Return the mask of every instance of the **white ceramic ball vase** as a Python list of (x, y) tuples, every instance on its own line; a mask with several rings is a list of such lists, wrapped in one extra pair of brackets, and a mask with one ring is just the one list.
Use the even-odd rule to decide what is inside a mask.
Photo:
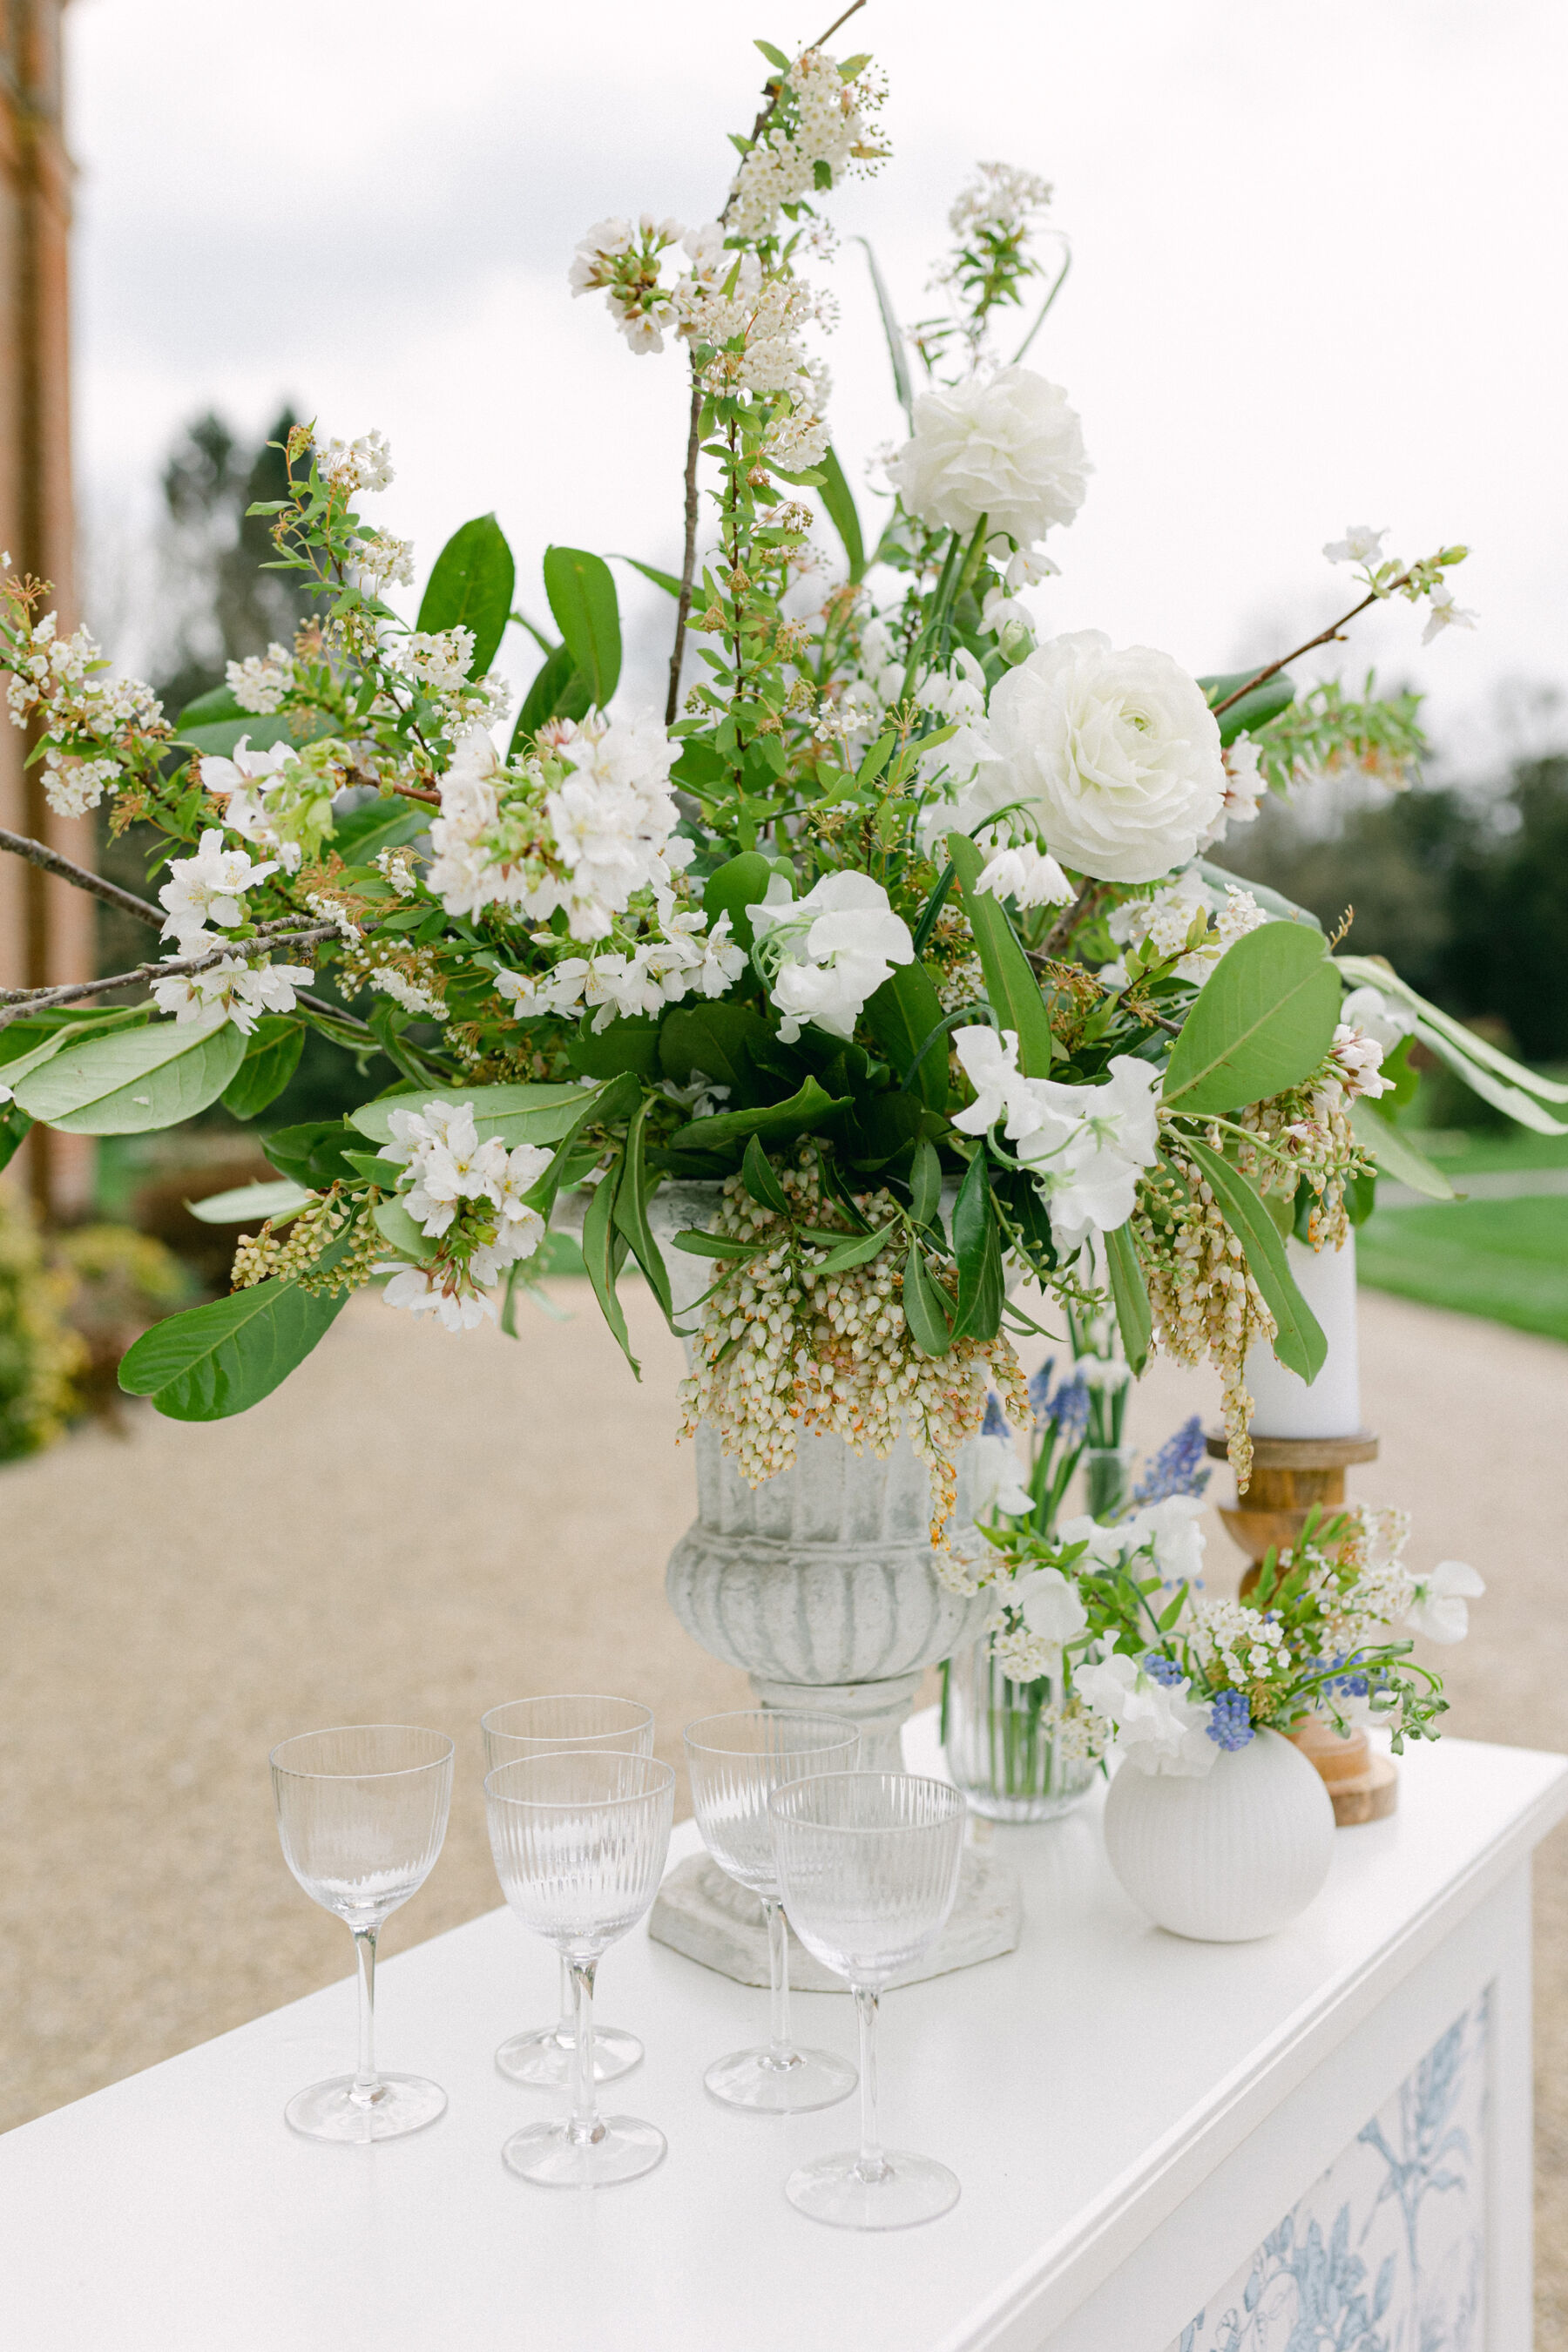
[(1219, 1752), (1210, 1771), (1200, 1778), (1149, 1774), (1131, 1759), (1123, 1762), (1111, 1781), (1104, 1814), (1105, 1843), (1112, 1868), (1128, 1896), (1156, 1924), (1185, 1937), (1230, 1943), (1274, 1934), (1295, 1919), (1321, 1891), (1331, 1865), (1335, 1831), (1332, 1805), (1324, 1782), (1309, 1760), (1281, 1734), (1263, 1728), (1242, 1748)]

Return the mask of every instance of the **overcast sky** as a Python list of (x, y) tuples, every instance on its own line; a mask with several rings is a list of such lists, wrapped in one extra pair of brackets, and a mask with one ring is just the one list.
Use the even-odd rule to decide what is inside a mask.
[[(1068, 388), (1097, 470), (1079, 521), (1050, 542), (1064, 574), (1035, 596), (1044, 622), (1163, 646), (1195, 672), (1269, 656), (1333, 614), (1337, 590), (1319, 549), (1350, 520), (1388, 525), (1407, 557), (1461, 538), (1476, 550), (1454, 584), (1484, 625), (1423, 649), (1410, 608), (1380, 614), (1342, 657), (1427, 689), (1433, 729), (1455, 755), (1481, 746), (1510, 680), (1566, 688), (1563, 299), (1568, 257), (1560, 136), (1568, 17), (1559, 0), (1322, 0), (1310, 12), (1247, 0), (872, 1), (834, 46), (873, 49), (889, 75), (890, 164), (833, 202), (838, 229), (872, 239), (902, 313), (919, 314), (952, 198), (977, 157), (1001, 157), (1050, 176), (1075, 268), (1029, 362)], [(522, 602), (542, 609), (538, 558), (552, 539), (669, 563), (677, 555), (686, 392), (681, 355), (633, 358), (594, 299), (572, 302), (564, 277), (574, 237), (610, 211), (710, 217), (729, 180), (728, 130), (750, 126), (761, 69), (752, 34), (789, 47), (822, 30), (815, 17), (712, 0), (547, 8), (531, 0), (316, 0), (303, 12), (257, 0), (75, 0), (69, 11), (70, 138), (78, 164), (76, 436), (86, 512), (104, 535), (139, 529), (161, 454), (182, 421), (211, 404), (254, 431), (289, 397), (344, 437), (377, 425), (391, 436), (399, 474), (377, 517), (416, 540), (420, 574), (458, 522), (493, 506), (517, 551)], [(851, 481), (900, 424), (858, 247), (837, 262), (834, 428)], [(668, 605), (640, 586), (626, 597), (645, 679)]]

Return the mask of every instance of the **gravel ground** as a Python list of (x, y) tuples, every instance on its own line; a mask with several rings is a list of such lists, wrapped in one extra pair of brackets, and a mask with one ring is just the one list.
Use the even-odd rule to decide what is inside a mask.
[[(190, 1429), (136, 1408), (120, 1436), (97, 1427), (1, 1475), (5, 1655), (0, 1666), (0, 2126), (21, 2122), (346, 1974), (347, 1937), (287, 1876), (273, 1826), (265, 1755), (289, 1733), (345, 1719), (427, 1722), (458, 1739), (458, 1778), (447, 1844), (432, 1879), (386, 1931), (391, 1952), (492, 1907), (498, 1897), (483, 1826), (478, 1716), (495, 1701), (531, 1691), (584, 1688), (634, 1694), (655, 1706), (660, 1752), (677, 1764), (682, 1722), (749, 1696), (744, 1679), (690, 1643), (663, 1604), (661, 1565), (694, 1510), (691, 1453), (674, 1447), (679, 1350), (638, 1286), (626, 1302), (645, 1379), (632, 1382), (582, 1285), (553, 1286), (569, 1320), (529, 1319), (521, 1346), (489, 1332), (456, 1341), (366, 1299), (354, 1302), (300, 1374), (247, 1417)], [(1560, 1600), (1568, 1512), (1568, 1348), (1476, 1320), (1363, 1292), (1363, 1392), (1384, 1454), (1352, 1478), (1363, 1499), (1415, 1506), (1415, 1560), (1468, 1558), (1489, 1579), (1467, 1647), (1444, 1654), (1458, 1734), (1568, 1749), (1568, 1617)], [(1558, 1833), (1538, 1863), (1539, 2352), (1568, 2352), (1568, 1834)], [(1212, 1418), (1208, 1381), (1157, 1366), (1134, 1396), (1131, 1434), (1152, 1447), (1194, 1409)], [(1216, 1522), (1209, 1559), (1223, 1587), (1237, 1565)]]

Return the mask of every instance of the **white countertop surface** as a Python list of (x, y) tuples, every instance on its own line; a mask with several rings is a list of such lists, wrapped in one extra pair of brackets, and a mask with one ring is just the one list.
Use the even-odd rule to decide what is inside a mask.
[[(538, 2189), (505, 2172), (498, 2150), (510, 2131), (557, 2102), (503, 2081), (490, 2061), (498, 2041), (553, 2013), (556, 1960), (502, 1909), (400, 1955), (380, 1970), (378, 2038), (384, 2064), (432, 2074), (450, 2093), (447, 2115), (426, 2133), (366, 2150), (309, 2143), (286, 2128), (281, 2108), (294, 2089), (353, 2063), (355, 1990), (344, 1981), (0, 2137), (0, 2343), (22, 2352), (958, 2352), (988, 2340), (990, 2315), (1029, 2308), (1044, 2334), (1156, 2220), (1160, 2180), (1215, 2163), (1512, 1868), (1568, 1807), (1568, 1759), (1453, 1740), (1407, 1753), (1396, 1816), (1340, 1834), (1330, 1885), (1294, 1927), (1268, 1941), (1227, 1948), (1184, 1942), (1145, 1925), (1109, 1874), (1092, 1807), (1058, 1823), (994, 1833), (1025, 1885), (1025, 1939), (1010, 1957), (887, 1996), (881, 2027), (884, 2137), (942, 2158), (963, 2182), (960, 2205), (940, 2222), (879, 2238), (828, 2230), (795, 2213), (781, 2187), (795, 2162), (854, 2142), (856, 2101), (804, 2118), (752, 2118), (710, 2101), (700, 2074), (712, 2056), (765, 2037), (766, 2000), (634, 1933), (602, 1965), (601, 2014), (643, 2036), (646, 2063), (606, 2089), (606, 2104), (658, 2123), (669, 2155), (651, 2177), (595, 2194)], [(797, 2030), (853, 2055), (854, 2017), (843, 1996), (799, 1996)], [(930, 1719), (911, 1727), (910, 1761), (930, 1763)], [(676, 1832), (672, 1861), (697, 1844), (689, 1823)]]

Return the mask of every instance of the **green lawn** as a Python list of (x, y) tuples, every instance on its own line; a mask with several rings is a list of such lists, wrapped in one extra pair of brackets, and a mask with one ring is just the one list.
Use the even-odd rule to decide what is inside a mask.
[[(1568, 1341), (1568, 1196), (1559, 1195), (1380, 1210), (1358, 1234), (1358, 1269), (1362, 1281), (1378, 1288)], [(1453, 1161), (1445, 1160), (1446, 1171), (1459, 1181)], [(1504, 1166), (1542, 1162), (1503, 1160)]]

